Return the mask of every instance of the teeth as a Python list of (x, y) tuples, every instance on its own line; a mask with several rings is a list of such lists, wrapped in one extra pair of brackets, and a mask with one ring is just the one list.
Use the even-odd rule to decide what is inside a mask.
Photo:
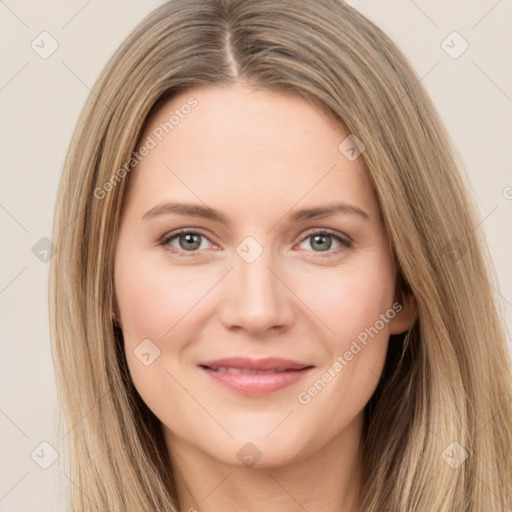
[(267, 374), (283, 372), (287, 370), (268, 369), (270, 370), (255, 370), (238, 368), (226, 367), (220, 367), (218, 368), (210, 368), (211, 370), (219, 372), (223, 372), (235, 374)]

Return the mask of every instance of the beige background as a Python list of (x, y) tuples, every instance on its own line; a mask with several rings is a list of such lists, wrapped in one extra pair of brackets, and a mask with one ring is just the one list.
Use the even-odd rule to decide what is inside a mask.
[[(160, 3), (156, 1), (53, 0), (49, 1), (0, 0), (2, 65), (0, 69), (1, 159), (0, 217), (3, 247), (0, 269), (0, 306), (2, 314), (2, 330), (0, 386), (0, 427), (1, 451), (0, 484), (0, 511), (17, 512), (66, 510), (57, 498), (57, 478), (61, 475), (58, 463), (43, 470), (31, 457), (43, 464), (50, 462), (48, 447), (38, 445), (49, 441), (62, 454), (63, 441), (55, 436), (54, 421), (57, 408), (48, 332), (47, 289), (48, 264), (37, 258), (31, 249), (44, 237), (50, 237), (56, 190), (67, 146), (82, 106), (98, 74), (116, 47), (142, 17)], [(510, 233), (512, 210), (512, 40), (512, 2), (508, 0), (414, 0), (357, 0), (349, 2), (387, 31), (411, 61), (433, 99), (467, 166), (468, 179), (480, 212), (480, 228), (486, 233), (495, 262), (499, 281), (498, 297), (504, 313), (509, 319), (512, 308), (512, 243)], [(448, 55), (440, 44), (455, 30), (469, 43), (469, 48), (456, 59)], [(58, 42), (58, 49), (45, 60), (30, 47), (43, 30)], [(452, 53), (462, 48), (463, 41), (451, 35), (446, 41)], [(50, 39), (46, 39), (45, 49), (50, 49)]]

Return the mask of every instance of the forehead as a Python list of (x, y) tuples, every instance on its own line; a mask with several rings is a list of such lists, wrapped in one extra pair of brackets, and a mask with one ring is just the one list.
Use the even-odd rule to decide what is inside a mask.
[(297, 95), (268, 89), (251, 89), (243, 85), (195, 87), (181, 93), (162, 105), (149, 119), (141, 141), (153, 147), (133, 171), (130, 202), (146, 206), (168, 199), (199, 200), (214, 204), (220, 209), (233, 205), (243, 206), (242, 211), (250, 211), (250, 205), (258, 206), (251, 213), (262, 213), (262, 204), (290, 206), (300, 201), (302, 206), (340, 199), (358, 201), (370, 210), (375, 207), (373, 191), (367, 176), (362, 157), (351, 161), (339, 147), (348, 135), (323, 109)]

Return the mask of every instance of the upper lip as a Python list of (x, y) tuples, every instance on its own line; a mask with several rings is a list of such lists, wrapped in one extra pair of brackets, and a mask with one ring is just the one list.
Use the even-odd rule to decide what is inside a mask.
[(278, 371), (291, 370), (299, 370), (311, 367), (312, 365), (281, 358), (275, 358), (275, 357), (259, 359), (253, 359), (242, 357), (234, 357), (230, 358), (227, 358), (202, 362), (198, 364), (200, 366), (212, 368), (235, 368), (253, 370), (274, 370)]

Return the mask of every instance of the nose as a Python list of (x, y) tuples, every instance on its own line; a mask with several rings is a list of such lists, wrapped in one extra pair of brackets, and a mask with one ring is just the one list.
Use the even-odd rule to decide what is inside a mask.
[(246, 260), (235, 252), (233, 256), (233, 268), (226, 277), (223, 287), (223, 296), (221, 302), (221, 320), (224, 326), (229, 329), (243, 329), (252, 337), (263, 337), (271, 331), (284, 330), (291, 325), (294, 319), (293, 294), (279, 265), (275, 261), (269, 249), (265, 248), (261, 254), (254, 261)]

